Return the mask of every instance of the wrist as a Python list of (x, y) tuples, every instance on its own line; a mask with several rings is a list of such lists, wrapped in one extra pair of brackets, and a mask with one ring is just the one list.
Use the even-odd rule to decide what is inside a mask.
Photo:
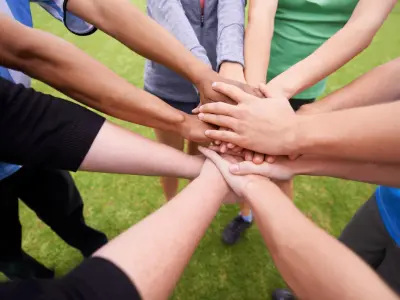
[(212, 81), (212, 77), (213, 79), (217, 74), (209, 65), (205, 64), (199, 64), (199, 65), (192, 67), (189, 71), (189, 77), (190, 81), (194, 84), (197, 89), (197, 90), (201, 90), (201, 85), (206, 81)]

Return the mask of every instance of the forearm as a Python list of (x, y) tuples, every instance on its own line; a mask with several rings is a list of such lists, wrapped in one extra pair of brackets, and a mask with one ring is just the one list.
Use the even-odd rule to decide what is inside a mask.
[(288, 161), (282, 164), (289, 167), (295, 175), (326, 176), (376, 184), (396, 187), (400, 187), (400, 164), (390, 164), (366, 162), (355, 161), (329, 158), (321, 156), (305, 155), (294, 161)]
[(215, 173), (197, 178), (186, 188), (172, 200), (157, 211), (143, 220), (98, 251), (95, 255), (108, 259), (122, 269), (135, 283), (143, 299), (167, 299), (175, 286), (201, 238), (217, 212), (223, 197), (227, 195), (228, 189), (219, 172), (215, 169)]
[(400, 147), (400, 139), (398, 139), (400, 132), (400, 125), (398, 120), (398, 116), (400, 112), (400, 101), (396, 101), (391, 103), (351, 109), (323, 114), (297, 116), (297, 121), (287, 135), (289, 151), (293, 154), (313, 154), (361, 161), (382, 162), (395, 163), (400, 162), (398, 151)]
[(242, 72), (243, 74), (244, 58), (244, 34), (245, 12), (245, 0), (237, 0), (233, 1), (229, 0), (220, 0), (218, 3), (218, 29), (217, 54), (217, 70), (220, 70), (221, 65), (225, 62), (235, 63), (242, 66)]
[(198, 176), (204, 161), (200, 156), (192, 156), (168, 146), (155, 142), (109, 122), (106, 122), (102, 127), (90, 148), (81, 165), (80, 170), (96, 172), (132, 174), (138, 175), (159, 176), (168, 176), (192, 179)]
[(376, 299), (380, 298), (389, 299), (398, 299), (395, 295), (369, 267), (359, 258), (342, 244), (309, 221), (277, 187), (269, 182), (258, 182), (248, 186), (246, 197), (251, 205), (256, 221), (268, 248), (278, 268), (285, 280), (300, 299)]
[(266, 82), (270, 54), (271, 42), (273, 36), (274, 26), (274, 19), (277, 7), (277, 1), (250, 0), (248, 23), (245, 33), (245, 48), (244, 52), (245, 58), (245, 80), (251, 85), (256, 85)]
[[(33, 77), (45, 82), (76, 100), (109, 115), (128, 121), (152, 127), (179, 132), (185, 120), (185, 115), (166, 104), (158, 98), (135, 87), (89, 56), (68, 42), (44, 32), (26, 27), (1, 15), (0, 21), (4, 29), (2, 36), (2, 64), (8, 67), (20, 70)], [(19, 40), (18, 36), (25, 36), (24, 40)]]
[(400, 59), (398, 58), (376, 68), (365, 74), (348, 85), (330, 94), (321, 100), (305, 106), (301, 108), (301, 111), (313, 113), (321, 113), (357, 107), (372, 105), (386, 102), (390, 102), (400, 98), (400, 88), (399, 84), (400, 78)]
[(392, 0), (383, 2), (377, 1), (360, 0), (350, 19), (344, 27), (335, 34), (313, 53), (272, 80), (270, 83), (273, 87), (279, 87), (287, 98), (291, 98), (302, 91), (312, 86), (329, 75), (341, 67), (369, 46), (374, 36), (381, 26), (391, 10), (397, 1)]
[(135, 52), (149, 59), (159, 63), (175, 71), (195, 84), (199, 79), (212, 69), (209, 66), (198, 59), (165, 29), (143, 13), (128, 0), (115, 0), (111, 2), (107, 0), (68, 0), (68, 9), (73, 13), (94, 25), (119, 41)]

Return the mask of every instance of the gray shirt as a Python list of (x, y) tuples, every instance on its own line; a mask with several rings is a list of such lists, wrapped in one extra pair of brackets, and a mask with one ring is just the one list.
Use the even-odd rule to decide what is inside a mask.
[[(165, 28), (199, 59), (212, 66), (214, 70), (218, 71), (222, 63), (226, 61), (239, 63), (244, 66), (244, 25), (246, 0), (205, 0), (204, 13), (204, 21), (201, 20), (201, 13), (200, 0), (147, 0), (147, 14)], [(146, 90), (159, 97), (180, 102), (195, 102), (199, 100), (193, 84), (162, 65), (147, 60), (145, 65), (144, 86)]]

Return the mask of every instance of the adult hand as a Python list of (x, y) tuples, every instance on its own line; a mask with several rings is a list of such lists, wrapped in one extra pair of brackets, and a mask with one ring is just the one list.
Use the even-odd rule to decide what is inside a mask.
[(222, 127), (228, 128), (233, 131), (206, 130), (206, 136), (212, 139), (232, 143), (241, 147), (261, 153), (267, 153), (273, 155), (286, 155), (295, 154), (296, 149), (295, 144), (296, 138), (295, 131), (298, 120), (295, 113), (286, 99), (280, 99), (276, 98), (268, 99), (261, 99), (247, 94), (233, 86), (222, 83), (218, 83), (213, 85), (215, 90), (224, 94), (239, 104), (235, 106), (223, 103), (212, 103), (204, 105), (200, 108), (200, 113), (198, 116), (201, 120)]
[[(234, 103), (228, 96), (221, 93), (214, 89), (213, 90), (212, 84), (215, 82), (222, 82), (233, 85), (239, 88), (240, 90), (258, 97), (264, 97), (258, 87), (252, 87), (244, 83), (233, 80), (227, 79), (217, 74), (217, 73), (210, 69), (210, 71), (204, 73), (204, 74), (199, 81), (194, 83), (200, 95), (200, 100), (201, 104), (204, 104), (214, 102), (219, 102)], [(197, 109), (193, 111), (196, 113)]]
[(272, 163), (265, 162), (261, 164), (255, 164), (249, 161), (245, 161), (231, 165), (229, 169), (232, 174), (239, 175), (244, 175), (255, 174), (264, 176), (269, 178), (283, 181), (292, 179), (294, 175), (294, 171), (290, 167), (290, 159), (283, 157), (279, 157), (275, 162), (271, 164)]
[(186, 139), (195, 142), (199, 143), (210, 142), (211, 140), (207, 137), (205, 135), (205, 131), (208, 130), (213, 129), (215, 128), (211, 125), (206, 123), (198, 119), (197, 116), (189, 115), (185, 115), (185, 120), (181, 125), (180, 130), (180, 134)]
[[(226, 156), (223, 158), (215, 152), (207, 148), (199, 147), (199, 151), (204, 154), (207, 158), (213, 162), (221, 173), (224, 178), (233, 191), (240, 197), (244, 197), (245, 191), (248, 184), (255, 181), (264, 180), (268, 180), (267, 178), (256, 175), (238, 176), (231, 173), (229, 169), (232, 164), (232, 160), (236, 158), (231, 156)], [(230, 161), (226, 160), (229, 159)]]

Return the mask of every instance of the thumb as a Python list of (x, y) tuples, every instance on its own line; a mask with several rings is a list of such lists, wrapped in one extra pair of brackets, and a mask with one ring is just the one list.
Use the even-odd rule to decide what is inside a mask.
[(270, 164), (269, 164), (265, 162), (259, 165), (255, 164), (251, 161), (243, 161), (243, 162), (236, 164), (231, 165), (229, 169), (231, 173), (235, 174), (236, 175), (241, 175), (256, 174), (268, 177), (270, 172)]

